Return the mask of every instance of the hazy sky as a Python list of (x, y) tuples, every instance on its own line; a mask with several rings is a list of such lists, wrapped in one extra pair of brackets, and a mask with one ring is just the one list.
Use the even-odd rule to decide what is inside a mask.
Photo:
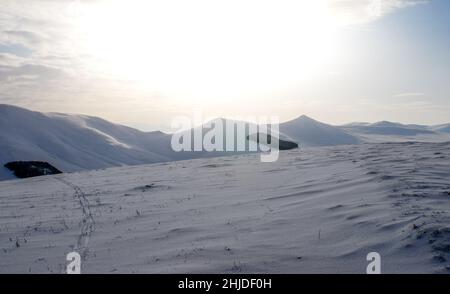
[(286, 120), (305, 114), (322, 121), (335, 124), (357, 121), (389, 120), (410, 123), (438, 124), (450, 121), (450, 0), (417, 1), (413, 0), (291, 0), (223, 0), (166, 0), (162, 1), (114, 0), (69, 1), (59, 0), (0, 0), (0, 103), (19, 105), (37, 110), (79, 113), (93, 115), (146, 130), (160, 129), (167, 130), (173, 117), (180, 114), (192, 114), (192, 110), (201, 110), (208, 116), (231, 117), (253, 115), (277, 115)]

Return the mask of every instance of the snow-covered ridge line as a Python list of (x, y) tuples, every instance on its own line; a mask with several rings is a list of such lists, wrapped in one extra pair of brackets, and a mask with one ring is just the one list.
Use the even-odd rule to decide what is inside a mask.
[[(134, 165), (227, 155), (231, 152), (175, 152), (171, 146), (171, 135), (160, 132), (144, 132), (128, 127), (112, 123), (102, 119), (90, 116), (58, 113), (41, 113), (10, 105), (0, 104), (0, 173), (0, 180), (15, 178), (13, 174), (2, 165), (12, 161), (45, 161), (65, 172), (88, 170), (127, 165)], [(365, 142), (410, 141), (428, 141), (433, 142), (450, 141), (450, 133), (445, 133), (449, 126), (443, 125), (427, 129), (384, 122), (370, 125), (361, 124), (339, 127), (322, 123), (305, 116), (301, 116), (296, 119), (282, 123), (278, 126), (281, 139), (295, 142), (301, 147), (311, 147), (359, 144)], [(238, 122), (242, 124), (249, 124), (245, 122)]]

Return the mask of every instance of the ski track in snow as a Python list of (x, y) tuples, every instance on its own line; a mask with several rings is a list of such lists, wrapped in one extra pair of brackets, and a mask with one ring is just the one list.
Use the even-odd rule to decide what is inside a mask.
[(74, 250), (79, 253), (84, 261), (87, 257), (88, 251), (88, 247), (89, 239), (91, 235), (95, 228), (95, 223), (89, 202), (85, 194), (80, 187), (69, 182), (61, 178), (57, 178), (57, 180), (65, 184), (74, 190), (74, 196), (79, 202), (82, 211), (81, 230), (80, 234), (77, 239), (77, 245)]
[[(258, 154), (182, 161), (149, 165), (125, 167), (0, 182), (0, 273), (64, 272), (67, 252), (79, 250), (83, 256), (82, 273), (365, 273), (367, 252), (375, 251), (381, 253), (383, 273), (449, 273), (450, 266), (450, 143), (386, 143), (293, 150), (281, 153), (279, 161), (272, 163), (260, 163)], [(83, 218), (80, 223), (80, 206)], [(95, 238), (91, 238), (95, 227)]]

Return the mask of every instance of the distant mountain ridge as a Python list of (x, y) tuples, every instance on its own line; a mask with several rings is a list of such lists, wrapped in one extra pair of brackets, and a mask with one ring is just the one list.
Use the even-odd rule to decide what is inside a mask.
[(403, 124), (394, 122), (384, 121), (374, 123), (370, 124), (348, 124), (341, 127), (351, 133), (371, 134), (393, 136), (404, 136), (427, 135), (431, 135), (436, 133), (431, 127), (423, 125), (413, 124)]
[[(151, 132), (145, 132), (129, 127), (113, 123), (97, 117), (82, 115), (55, 113), (42, 113), (0, 103), (0, 180), (15, 178), (13, 174), (2, 166), (8, 162), (15, 161), (45, 161), (64, 172), (69, 172), (127, 165), (135, 165), (207, 157), (237, 154), (228, 152), (176, 152), (172, 150), (171, 143), (172, 135), (157, 131)], [(344, 126), (334, 126), (317, 121), (303, 114), (296, 119), (279, 124), (279, 139), (297, 143), (300, 148), (308, 147), (344, 145), (351, 145), (365, 142), (370, 135), (377, 134), (382, 134), (390, 138), (423, 134), (447, 134), (450, 141), (450, 124), (431, 127), (410, 125), (386, 122), (381, 122), (373, 124), (363, 123), (357, 123)], [(231, 121), (221, 118), (222, 123), (231, 122), (241, 125), (248, 125), (252, 123)], [(188, 131), (201, 128), (203, 133), (211, 128), (205, 124)]]

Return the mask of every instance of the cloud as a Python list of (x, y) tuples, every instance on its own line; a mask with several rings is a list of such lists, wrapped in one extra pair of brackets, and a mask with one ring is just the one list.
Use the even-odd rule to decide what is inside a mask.
[[(2, 11), (0, 15), (0, 53), (8, 53), (23, 57), (29, 57), (29, 63), (63, 68), (70, 62), (73, 71), (76, 65), (85, 64), (81, 67), (88, 68), (92, 63), (88, 56), (93, 44), (87, 44), (94, 33), (90, 31), (86, 32), (80, 29), (80, 24), (86, 23), (84, 18), (79, 16), (84, 14), (88, 15), (93, 14), (94, 20), (100, 22), (104, 12), (104, 7), (96, 5), (106, 1), (96, 0), (38, 0), (30, 1), (2, 0)], [(344, 25), (368, 22), (377, 19), (394, 10), (427, 2), (423, 0), (317, 0), (318, 2), (326, 4), (324, 7), (337, 22)], [(284, 9), (304, 7), (292, 4), (296, 2), (271, 0), (264, 3), (274, 7), (285, 7), (280, 12)], [(215, 5), (208, 5), (204, 2), (194, 1), (191, 5), (196, 5), (204, 8), (207, 15), (209, 9), (214, 10)], [(237, 7), (229, 11), (236, 11), (242, 5), (240, 1), (232, 2), (228, 5)], [(249, 7), (257, 8), (258, 1), (254, 2), (242, 0), (242, 3), (253, 4)], [(125, 23), (118, 25), (115, 29), (122, 30), (129, 29)], [(133, 7), (133, 1), (129, 5), (125, 0), (120, 3), (127, 3), (124, 8)], [(136, 35), (138, 32), (129, 32), (129, 35)], [(54, 59), (49, 58), (50, 56), (59, 57)], [(126, 9), (118, 14), (126, 13)], [(122, 37), (127, 35), (122, 32)], [(120, 1), (110, 1), (114, 3)]]
[(411, 97), (416, 97), (425, 96), (425, 94), (423, 93), (415, 92), (411, 92), (409, 93), (401, 93), (393, 95), (392, 97), (396, 98)]
[(374, 21), (396, 10), (421, 4), (425, 4), (430, 1), (424, 0), (328, 0), (329, 7), (338, 23), (342, 25), (349, 25), (365, 23)]
[[(100, 6), (94, 9), (90, 5), (95, 6), (94, 2), (104, 2), (97, 0), (86, 1), (60, 0), (35, 0), (29, 1), (1, 0), (0, 25), (0, 102), (17, 103), (33, 102), (54, 105), (58, 104), (68, 108), (67, 104), (73, 104), (73, 110), (83, 106), (103, 109), (107, 103), (118, 108), (125, 104), (130, 105), (130, 100), (136, 99), (135, 108), (144, 102), (153, 107), (153, 95), (146, 92), (154, 91), (152, 83), (147, 83), (140, 88), (122, 79), (118, 81), (111, 78), (109, 67), (102, 67), (103, 61), (110, 54), (123, 49), (124, 65), (145, 69), (144, 74), (149, 75), (154, 74), (158, 77), (164, 75), (165, 71), (160, 72), (152, 69), (152, 64), (144, 66), (140, 54), (134, 54), (133, 49), (151, 54), (137, 45), (128, 41), (151, 36), (152, 29), (147, 25), (132, 32), (133, 26), (141, 23), (139, 19), (134, 20), (123, 16), (134, 1), (122, 0), (126, 9), (117, 11), (113, 28), (102, 24), (107, 11)], [(254, 32), (261, 32), (260, 39), (273, 44), (287, 36), (286, 31), (280, 30), (280, 34), (273, 29), (274, 25), (271, 15), (289, 13), (285, 24), (295, 23), (299, 17), (293, 7), (304, 7), (294, 4), (296, 0), (286, 1), (278, 0), (260, 1), (275, 9), (267, 9), (267, 15), (263, 15), (258, 9), (258, 1), (229, 1), (216, 7), (208, 1), (193, 1), (185, 5), (190, 9), (175, 11), (186, 21), (186, 25), (174, 16), (174, 22), (168, 22), (166, 13), (171, 11), (172, 5), (161, 13), (161, 23), (165, 24), (176, 37), (180, 30), (191, 28), (212, 33), (204, 36), (199, 34), (193, 36), (212, 38), (207, 44), (214, 44), (214, 40), (218, 40), (218, 45), (234, 24), (228, 14), (236, 14), (251, 23), (254, 16), (261, 13), (260, 23), (248, 24), (247, 31), (258, 39)], [(310, 0), (326, 4), (323, 8), (328, 10), (324, 14), (336, 19), (339, 25), (352, 25), (374, 21), (397, 10), (427, 2), (408, 0)], [(168, 49), (186, 56), (179, 59), (185, 63), (181, 66), (182, 70), (189, 72), (190, 61), (188, 51), (193, 48), (197, 39), (190, 40), (186, 38), (188, 42), (182, 49), (176, 51), (177, 46), (160, 45), (152, 41), (148, 47), (164, 54)], [(99, 33), (105, 31), (111, 41), (102, 51), (89, 42), (104, 44), (91, 36), (96, 36), (95, 25), (100, 25)], [(195, 11), (205, 20), (213, 22), (220, 29), (218, 33), (207, 28), (201, 21), (189, 14)], [(204, 49), (213, 62), (220, 61), (212, 46)], [(231, 47), (229, 51), (245, 50), (246, 37), (238, 48)], [(168, 72), (170, 77), (178, 73), (167, 71), (173, 60), (161, 67)], [(157, 41), (160, 33), (165, 31), (158, 27), (155, 31)], [(223, 18), (223, 21), (214, 19), (215, 13)], [(142, 15), (147, 17), (150, 11), (142, 10)], [(148, 59), (160, 63), (161, 57)], [(268, 58), (270, 62), (279, 62), (274, 58)], [(237, 26), (237, 31), (245, 29), (245, 27)], [(291, 29), (293, 33), (296, 26), (290, 24)], [(270, 36), (276, 36), (277, 40), (270, 40)], [(330, 72), (329, 75), (338, 75), (338, 72)], [(84, 8), (88, 17), (83, 18)], [(171, 87), (178, 88), (174, 81)], [(267, 24), (267, 30), (260, 27)], [(100, 54), (92, 54), (96, 49)], [(162, 25), (155, 20), (155, 25)], [(128, 46), (121, 46), (123, 42)], [(201, 81), (202, 86), (207, 83)]]
[(1, 38), (3, 42), (7, 42), (13, 44), (23, 44), (28, 46), (32, 46), (37, 45), (43, 42), (43, 37), (36, 33), (28, 31), (20, 30), (6, 30), (0, 33), (2, 34)]
[(11, 66), (0, 66), (0, 81), (8, 81), (15, 80), (23, 76), (29, 77), (32, 76), (43, 80), (50, 81), (63, 75), (63, 73), (61, 70), (41, 65), (25, 64), (17, 67)]
[(25, 61), (25, 59), (17, 55), (5, 52), (0, 52), (0, 68), (1, 66), (12, 67), (16, 67), (22, 65)]

